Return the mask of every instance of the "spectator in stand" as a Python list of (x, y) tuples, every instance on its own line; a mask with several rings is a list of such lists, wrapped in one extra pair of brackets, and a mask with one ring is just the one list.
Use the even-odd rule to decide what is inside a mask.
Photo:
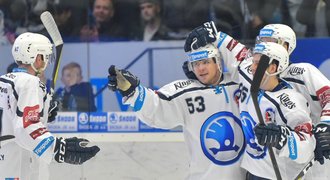
[(141, 26), (139, 30), (137, 32), (136, 39), (139, 40), (147, 41), (158, 40), (165, 40), (176, 39), (170, 35), (171, 31), (162, 21), (161, 14), (161, 8), (159, 0), (140, 0), (139, 2), (140, 12), (141, 22)]
[(87, 25), (84, 25), (80, 31), (80, 37), (81, 41), (114, 41), (127, 40), (128, 38), (127, 32), (125, 30), (120, 24), (116, 22), (115, 13), (115, 9), (114, 5), (113, 0), (95, 0), (92, 13), (89, 13), (89, 21)]
[(93, 90), (91, 84), (87, 82), (83, 82), (82, 72), (81, 67), (78, 63), (72, 62), (63, 67), (62, 72), (62, 76), (61, 80), (65, 86), (57, 90), (55, 94), (56, 99), (60, 101), (60, 111), (74, 111), (91, 112), (96, 111), (96, 108), (94, 98)]

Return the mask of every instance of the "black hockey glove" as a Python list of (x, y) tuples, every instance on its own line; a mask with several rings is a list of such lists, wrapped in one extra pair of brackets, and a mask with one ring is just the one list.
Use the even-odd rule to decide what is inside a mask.
[(314, 127), (313, 131), (316, 141), (316, 147), (314, 152), (315, 154), (315, 158), (320, 164), (324, 164), (324, 158), (330, 159), (330, 125), (325, 123), (319, 123)]
[(266, 125), (261, 125), (259, 124), (254, 127), (255, 137), (256, 135), (259, 144), (265, 146), (269, 146), (274, 147), (280, 150), (281, 149), (283, 148), (287, 141), (287, 138), (291, 133), (290, 129), (288, 127), (274, 124), (275, 123), (270, 123)]
[(119, 91), (123, 97), (129, 97), (133, 96), (135, 92), (135, 88), (140, 85), (140, 80), (135, 76), (128, 71), (124, 70), (120, 70), (116, 69), (114, 65), (111, 65), (108, 71), (109, 72), (108, 79), (108, 88), (113, 91), (119, 90)]
[(50, 103), (48, 113), (48, 120), (47, 122), (49, 123), (54, 121), (57, 115), (57, 113), (59, 109), (58, 104), (59, 106), (59, 101), (55, 100), (51, 100)]
[[(215, 42), (217, 38), (217, 30), (213, 21), (209, 21), (211, 22), (207, 22), (200, 26), (196, 28), (191, 31), (186, 39), (184, 47), (185, 52), (188, 52), (192, 50), (191, 48), (196, 49), (197, 49), (211, 43)], [(194, 45), (191, 47), (192, 43)], [(194, 43), (192, 42), (197, 41)]]
[(68, 139), (60, 138), (56, 138), (56, 143), (54, 151), (55, 155), (54, 158), (57, 162), (61, 163), (66, 162), (64, 163), (75, 164), (82, 164), (86, 161), (95, 156), (100, 150), (101, 149), (97, 146), (87, 147), (86, 145), (88, 144), (88, 140), (81, 138), (74, 137), (72, 138), (66, 138)]
[(185, 61), (182, 66), (182, 68), (185, 74), (188, 79), (193, 79), (197, 80), (197, 78), (193, 71), (190, 71), (188, 67), (188, 61)]

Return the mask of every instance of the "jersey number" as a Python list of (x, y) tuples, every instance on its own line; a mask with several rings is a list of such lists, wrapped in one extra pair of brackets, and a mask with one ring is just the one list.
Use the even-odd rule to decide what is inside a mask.
[(246, 98), (248, 93), (250, 93), (247, 91), (249, 91), (247, 87), (246, 87), (241, 83), (239, 87), (240, 93), (240, 97), (239, 97), (241, 101), (242, 104), (244, 102)]
[(186, 101), (188, 108), (189, 113), (192, 114), (196, 111), (198, 112), (202, 112), (205, 111), (205, 106), (203, 97), (199, 96), (198, 96), (193, 99), (194, 98), (187, 98)]

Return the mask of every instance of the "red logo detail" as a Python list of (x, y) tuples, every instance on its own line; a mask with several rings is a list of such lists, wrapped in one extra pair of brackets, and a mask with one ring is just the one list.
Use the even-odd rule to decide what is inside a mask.
[(239, 42), (234, 39), (232, 39), (228, 44), (226, 47), (229, 51), (232, 51), (238, 43)]
[(32, 124), (34, 124), (40, 122), (40, 115), (38, 111), (39, 109), (39, 105), (35, 105), (37, 106), (29, 107), (29, 106), (24, 108), (23, 115), (23, 127), (25, 128)]
[(312, 127), (311, 123), (305, 123), (300, 125), (299, 125), (295, 127), (294, 131), (296, 132), (300, 139), (300, 141), (302, 141), (306, 140), (304, 136), (301, 132), (303, 132), (310, 135), (311, 137), (312, 135)]
[(48, 130), (44, 127), (42, 128), (40, 128), (36, 130), (31, 133), (30, 132), (30, 136), (34, 139), (35, 139), (40, 136), (48, 132)]
[(243, 48), (235, 57), (236, 57), (237, 61), (242, 61), (247, 57), (248, 53), (249, 52), (247, 48)]
[(324, 110), (321, 112), (321, 116), (330, 116), (330, 110)]
[(316, 92), (318, 98), (321, 104), (322, 109), (327, 103), (330, 103), (330, 88), (329, 86), (325, 86), (323, 87)]

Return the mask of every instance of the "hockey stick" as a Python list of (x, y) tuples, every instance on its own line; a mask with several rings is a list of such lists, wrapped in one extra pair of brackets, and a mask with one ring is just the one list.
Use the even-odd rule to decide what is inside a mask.
[[(259, 63), (253, 78), (250, 91), (253, 102), (258, 118), (259, 122), (261, 125), (265, 125), (261, 112), (258, 101), (258, 95), (260, 84), (266, 70), (269, 65), (269, 61), (270, 61), (269, 57), (262, 55), (260, 59)], [(268, 147), (271, 160), (277, 179), (278, 180), (282, 180), (279, 168), (275, 158), (274, 152), (272, 148), (273, 147)]]
[(294, 180), (298, 180), (302, 179), (302, 177), (306, 175), (309, 169), (314, 165), (316, 161), (314, 157), (304, 166), (304, 167), (297, 176), (296, 176)]
[(50, 12), (46, 11), (40, 15), (40, 18), (42, 22), (50, 36), (52, 40), (55, 45), (56, 53), (56, 57), (52, 74), (51, 88), (55, 89), (56, 82), (57, 80), (60, 63), (60, 61), (63, 45), (63, 41), (61, 35), (55, 22)]

